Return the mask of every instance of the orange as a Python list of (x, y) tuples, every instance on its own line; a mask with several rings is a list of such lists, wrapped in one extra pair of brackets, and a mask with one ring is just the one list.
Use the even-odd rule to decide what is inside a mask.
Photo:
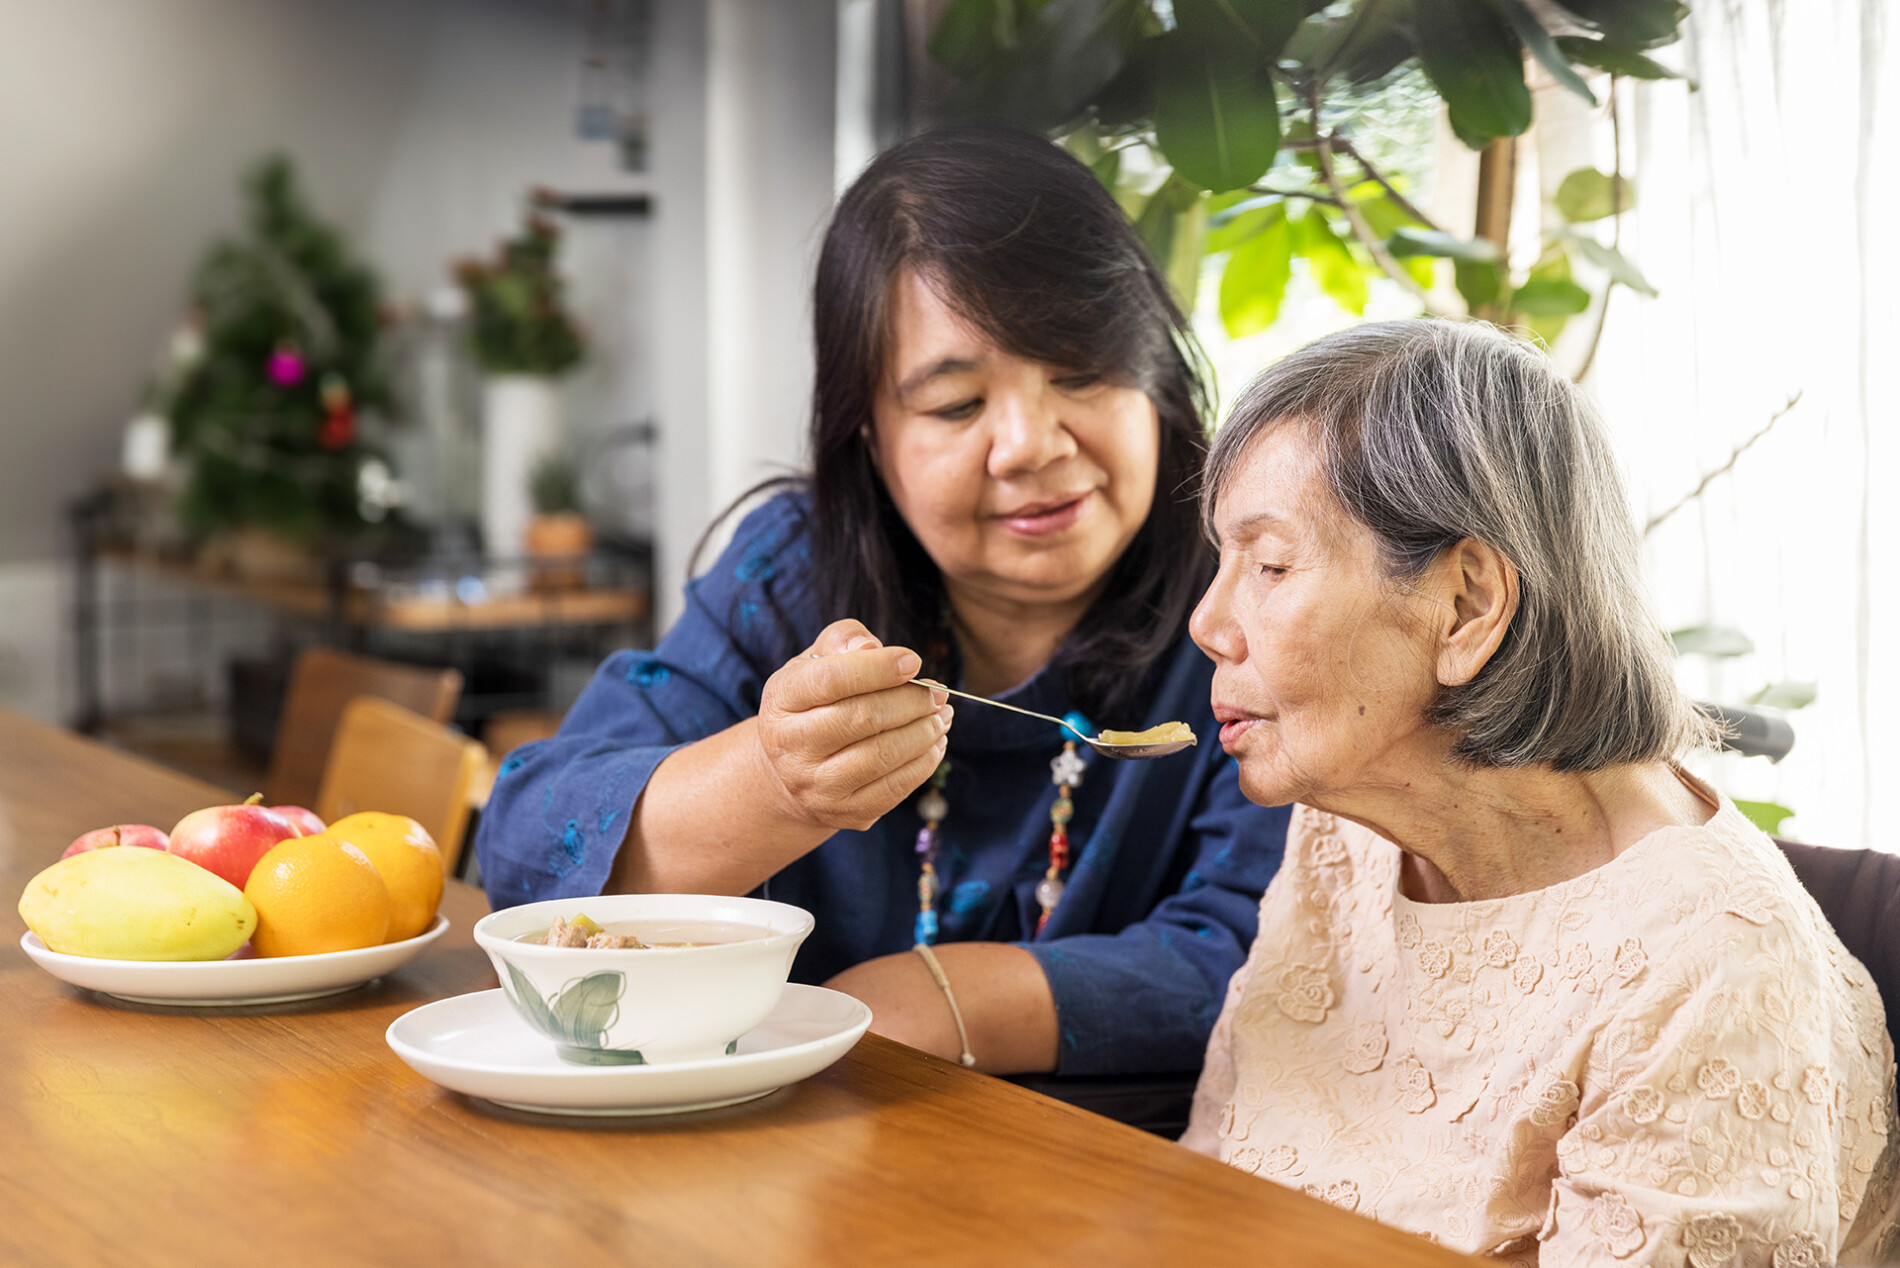
[(391, 943), (412, 938), (431, 926), (444, 890), (444, 868), (440, 853), (429, 833), (417, 821), (400, 815), (376, 812), (362, 812), (342, 818), (329, 827), (326, 834), (359, 847), (377, 869), (388, 890), (391, 903), (391, 917), (385, 941)]
[(270, 957), (315, 954), (381, 945), (390, 923), (391, 905), (388, 891), (374, 865), (360, 848), (325, 834), (284, 840), (264, 855), (255, 866), (243, 891), (259, 916), (250, 944), (259, 956)]

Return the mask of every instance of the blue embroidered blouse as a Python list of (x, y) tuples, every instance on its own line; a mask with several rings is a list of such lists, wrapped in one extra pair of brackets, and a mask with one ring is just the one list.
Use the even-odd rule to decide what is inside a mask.
[[(1184, 720), (1199, 734), (1198, 747), (1158, 761), (1105, 761), (1082, 745), (1087, 765), (1070, 826), (1073, 865), (1062, 900), (1040, 933), (1034, 890), (1047, 865), (1052, 761), (1063, 745), (1056, 727), (1001, 710), (961, 706), (949, 735), (948, 813), (940, 832), (941, 941), (1012, 941), (1025, 946), (1046, 972), (1058, 1013), (1061, 1074), (1131, 1074), (1197, 1070), (1227, 984), (1255, 936), (1257, 905), (1282, 856), (1288, 811), (1249, 803), (1220, 744), (1209, 698), (1212, 665), (1185, 637), (1164, 659), (1140, 716), (1096, 720), (1125, 730)], [(483, 876), (493, 906), (601, 892), (626, 830), (628, 817), (652, 772), (673, 750), (755, 715), (765, 679), (823, 628), (808, 585), (811, 567), (802, 496), (785, 493), (748, 516), (716, 567), (688, 585), (685, 611), (654, 652), (618, 652), (605, 662), (553, 738), (522, 746), (504, 759), (475, 841)], [(769, 879), (756, 893), (812, 910), (817, 925), (795, 962), (793, 980), (818, 983), (864, 960), (908, 949), (917, 910), (915, 836), (921, 824), (914, 797), (865, 831), (840, 831)], [(1058, 673), (1044, 671), (1000, 698), (1057, 717), (1072, 709)]]

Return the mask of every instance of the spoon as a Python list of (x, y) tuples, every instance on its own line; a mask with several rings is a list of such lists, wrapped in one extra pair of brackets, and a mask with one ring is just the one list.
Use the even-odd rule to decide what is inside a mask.
[(1076, 736), (1106, 757), (1120, 759), (1139, 759), (1165, 757), (1198, 743), (1195, 738), (1157, 742), (1120, 743), (1079, 735), (1062, 719), (989, 698), (955, 690), (930, 679), (912, 678), (910, 682), (968, 700), (1009, 710), (1055, 724), (1063, 733)]

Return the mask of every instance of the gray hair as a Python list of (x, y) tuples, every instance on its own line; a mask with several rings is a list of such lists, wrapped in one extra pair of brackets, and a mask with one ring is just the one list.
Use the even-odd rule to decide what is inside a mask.
[(1254, 441), (1283, 421), (1312, 427), (1326, 480), (1342, 509), (1372, 533), (1390, 579), (1413, 581), (1446, 549), (1467, 538), (1488, 543), (1511, 561), (1519, 575), (1519, 605), (1499, 649), (1470, 683), (1444, 688), (1426, 718), (1456, 735), (1454, 756), (1479, 766), (1547, 765), (1559, 771), (1594, 771), (1625, 763), (1666, 760), (1717, 738), (1714, 726), (1677, 688), (1669, 642), (1644, 601), (1638, 562), (1639, 540), (1603, 424), (1593, 405), (1535, 348), (1483, 324), (1423, 319), (1363, 324), (1316, 341), (1262, 371), (1237, 402), (1209, 457), (1203, 504), (1206, 520)]

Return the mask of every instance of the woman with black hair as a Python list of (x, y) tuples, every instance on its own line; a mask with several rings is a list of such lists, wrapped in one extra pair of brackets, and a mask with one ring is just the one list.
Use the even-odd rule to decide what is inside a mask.
[[(1082, 165), (1038, 137), (970, 127), (923, 134), (882, 154), (842, 198), (825, 240), (816, 278), (813, 469), (745, 518), (717, 565), (688, 586), (686, 611), (656, 650), (610, 657), (555, 736), (505, 759), (475, 844), (494, 905), (601, 892), (754, 892), (811, 909), (818, 922), (792, 973), (865, 999), (882, 1034), (992, 1072), (1154, 1073), (1197, 1069), (1226, 984), (1253, 939), (1259, 895), (1279, 864), (1287, 814), (1248, 803), (1216, 741), (1208, 662), (1186, 637), (1187, 618), (1213, 572), (1194, 503), (1204, 451), (1204, 393), (1188, 327), (1119, 208)], [(951, 707), (920, 676), (1089, 726), (1132, 730), (1183, 719), (1201, 738), (1197, 749), (1155, 761), (1107, 762), (1051, 725), (982, 706)]]

